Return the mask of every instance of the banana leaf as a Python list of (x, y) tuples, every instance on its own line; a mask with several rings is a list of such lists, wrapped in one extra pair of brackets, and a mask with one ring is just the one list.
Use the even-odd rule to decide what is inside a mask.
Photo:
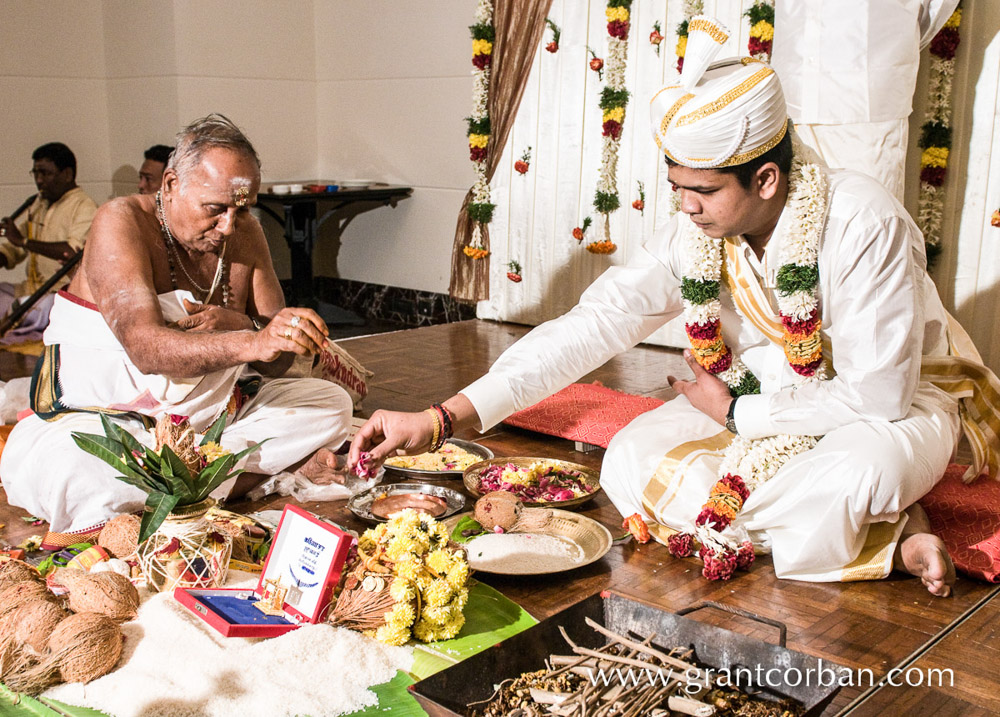
[(160, 526), (164, 520), (178, 503), (178, 496), (158, 492), (154, 492), (149, 494), (145, 503), (145, 509), (142, 516), (140, 527), (139, 543), (146, 541)]
[(147, 476), (137, 472), (127, 465), (122, 456), (114, 451), (115, 441), (99, 435), (73, 432), (72, 437), (74, 441), (82, 450), (95, 456), (106, 462), (123, 475), (118, 478), (146, 492), (161, 490), (151, 476)]
[(200, 444), (200, 445), (204, 445), (209, 442), (219, 443), (223, 432), (224, 431), (227, 414), (223, 413), (210, 427), (206, 432)]

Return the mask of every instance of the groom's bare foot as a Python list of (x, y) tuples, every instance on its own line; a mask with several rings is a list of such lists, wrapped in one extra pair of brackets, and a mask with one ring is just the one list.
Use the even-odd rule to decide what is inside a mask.
[(943, 597), (949, 596), (956, 578), (954, 565), (942, 540), (930, 532), (930, 524), (925, 512), (917, 503), (906, 510), (909, 517), (908, 522), (901, 536), (894, 560), (894, 567), (919, 577), (932, 595)]
[(334, 483), (343, 484), (345, 480), (346, 462), (346, 456), (339, 457), (327, 448), (321, 448), (308, 459), (296, 472), (304, 476), (314, 483), (320, 485), (326, 485)]

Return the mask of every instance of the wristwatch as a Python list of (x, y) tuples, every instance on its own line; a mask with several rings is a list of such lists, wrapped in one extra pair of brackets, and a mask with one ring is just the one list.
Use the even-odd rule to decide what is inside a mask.
[(735, 409), (737, 398), (733, 398), (729, 406), (725, 421), (725, 426), (727, 430), (734, 434), (738, 434), (738, 432), (735, 421)]

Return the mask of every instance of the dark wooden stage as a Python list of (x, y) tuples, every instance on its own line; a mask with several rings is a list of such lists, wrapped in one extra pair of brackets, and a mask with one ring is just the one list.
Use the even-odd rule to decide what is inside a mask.
[[(610, 589), (672, 611), (702, 600), (720, 601), (787, 624), (788, 647), (855, 669), (869, 668), (879, 681), (895, 668), (923, 670), (923, 686), (845, 686), (825, 714), (880, 715), (983, 715), (1000, 713), (1000, 600), (996, 596), (1000, 587), (959, 578), (951, 598), (932, 598), (916, 579), (901, 574), (879, 582), (819, 584), (777, 580), (768, 557), (759, 558), (751, 571), (725, 583), (708, 582), (700, 576), (700, 563), (694, 559), (676, 560), (657, 542), (641, 546), (631, 542), (614, 546), (605, 558), (585, 568), (550, 576), (525, 579), (477, 575), (541, 619), (599, 590)], [(422, 410), (435, 400), (444, 400), (482, 374), (502, 351), (527, 331), (526, 327), (471, 320), (346, 340), (341, 344), (376, 376), (364, 407), (366, 415), (378, 408)], [(639, 346), (582, 379), (631, 393), (670, 398), (667, 375), (687, 376), (689, 372), (677, 350)], [(499, 455), (528, 455), (567, 459), (599, 468), (604, 451), (576, 452), (571, 442), (501, 426), (482, 436), (472, 433), (460, 437), (478, 440)], [(776, 629), (712, 611), (699, 611), (693, 617), (767, 640), (776, 640)], [(615, 536), (622, 534), (621, 517), (603, 494), (584, 507), (583, 513), (608, 527)], [(2, 537), (14, 544), (41, 529), (23, 524), (20, 511), (2, 502), (0, 520), (7, 525)], [(305, 504), (306, 508), (358, 529), (366, 528), (339, 502)], [(954, 670), (953, 684), (927, 686), (927, 667)], [(282, 505), (286, 499), (271, 499), (257, 504), (243, 503), (228, 506), (242, 512)], [(9, 374), (15, 357), (7, 357), (3, 366)], [(31, 363), (17, 359), (22, 368)]]

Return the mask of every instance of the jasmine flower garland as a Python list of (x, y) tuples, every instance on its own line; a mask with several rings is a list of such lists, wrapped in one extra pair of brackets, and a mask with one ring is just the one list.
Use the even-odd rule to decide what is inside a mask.
[[(827, 379), (820, 332), (818, 251), (826, 212), (828, 181), (819, 166), (802, 161), (803, 148), (793, 136), (794, 154), (785, 209), (793, 218), (787, 234), (771, 238), (779, 242), (778, 303), (784, 330), (784, 352), (791, 368), (807, 382)], [(696, 540), (701, 546), (699, 554), (704, 563), (703, 574), (708, 579), (729, 579), (736, 569), (747, 569), (753, 563), (753, 548), (749, 541), (738, 544), (721, 534), (735, 519), (751, 492), (772, 477), (791, 458), (815, 447), (818, 437), (783, 434), (762, 439), (734, 438), (726, 450), (720, 469), (720, 478), (711, 489), (709, 498), (696, 518), (694, 533), (677, 533), (667, 541), (671, 553), (680, 558), (692, 554)], [(760, 383), (739, 357), (728, 348), (723, 340), (719, 295), (723, 257), (723, 239), (710, 238), (690, 222), (683, 237), (686, 266), (681, 288), (686, 329), (696, 359), (702, 367), (726, 383), (734, 397), (760, 393)]]

